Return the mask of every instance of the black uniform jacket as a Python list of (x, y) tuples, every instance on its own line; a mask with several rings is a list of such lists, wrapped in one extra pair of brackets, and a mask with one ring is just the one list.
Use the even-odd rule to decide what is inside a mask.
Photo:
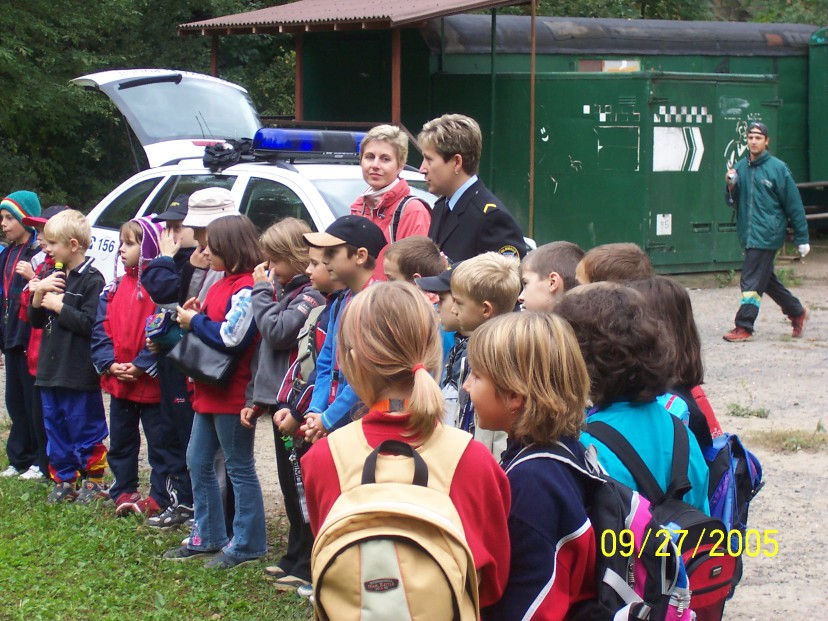
[(448, 209), (446, 197), (440, 198), (433, 208), (429, 236), (438, 246), (452, 263), (464, 260), (488, 251), (494, 251), (502, 254), (523, 257), (526, 251), (522, 233), (518, 224), (496, 196), (479, 179), (462, 194), (453, 210)]

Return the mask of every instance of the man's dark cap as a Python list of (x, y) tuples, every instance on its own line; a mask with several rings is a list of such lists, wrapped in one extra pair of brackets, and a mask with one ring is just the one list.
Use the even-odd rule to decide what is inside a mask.
[(756, 121), (749, 123), (747, 133), (754, 132), (758, 132), (768, 138), (768, 130), (767, 126), (763, 123)]
[(153, 220), (157, 222), (161, 221), (178, 220), (182, 220), (186, 217), (188, 210), (188, 206), (189, 194), (182, 193), (173, 198), (164, 212), (154, 217)]
[(460, 263), (458, 262), (449, 267), (447, 270), (438, 275), (434, 276), (416, 278), (414, 282), (422, 291), (433, 293), (443, 293), (451, 291), (450, 281), (453, 270)]
[(385, 237), (381, 229), (369, 219), (359, 215), (347, 215), (338, 218), (323, 232), (305, 233), (304, 238), (308, 244), (315, 247), (333, 247), (346, 244), (359, 248), (365, 247), (369, 255), (376, 259), (387, 244)]

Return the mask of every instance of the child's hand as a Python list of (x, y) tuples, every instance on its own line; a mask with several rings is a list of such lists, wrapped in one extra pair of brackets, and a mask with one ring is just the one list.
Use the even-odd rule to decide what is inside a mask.
[(121, 374), (125, 365), (124, 363), (113, 362), (108, 368), (106, 372), (108, 374), (117, 377)]
[(192, 297), (183, 304), (182, 308), (189, 310), (195, 310), (196, 312), (200, 312), (202, 308), (200, 300), (196, 297)]
[(282, 435), (291, 436), (295, 435), (300, 425), (299, 421), (292, 415), (288, 409), (285, 409), (286, 414), (277, 426), (279, 431)]
[(209, 269), (209, 260), (205, 253), (205, 248), (207, 247), (198, 246), (193, 252), (190, 257), (190, 262), (193, 267), (201, 269)]
[(123, 363), (121, 366), (121, 372), (116, 376), (120, 381), (129, 382), (135, 382), (139, 377), (145, 373), (145, 371), (131, 363)]
[(15, 267), (15, 273), (22, 276), (25, 280), (30, 281), (34, 276), (34, 270), (31, 264), (27, 261), (19, 261)]
[(55, 313), (56, 314), (60, 314), (63, 306), (63, 293), (57, 293), (50, 291), (45, 294), (42, 299), (41, 304), (42, 307)]
[(180, 248), (180, 241), (176, 242), (174, 230), (165, 228), (161, 233), (159, 240), (159, 247), (160, 255), (173, 258)]
[(272, 418), (274, 426), (278, 428), (286, 416), (290, 416), (290, 410), (287, 408), (281, 408), (274, 413)]
[(304, 424), (300, 427), (300, 431), (304, 433), (305, 439), (308, 443), (313, 443), (328, 434), (322, 423), (320, 413), (313, 412), (306, 414)]
[(145, 341), (145, 347), (151, 352), (155, 354), (160, 353), (161, 349), (160, 345), (148, 338)]
[(40, 278), (34, 276), (29, 282), (29, 289), (30, 293), (34, 294), (38, 292), (39, 286), (41, 282)]
[(255, 422), (260, 415), (258, 411), (251, 407), (244, 407), (240, 412), (240, 421), (242, 425), (252, 430), (255, 426)]
[(272, 281), (272, 280), (267, 270), (268, 268), (268, 262), (266, 261), (259, 264), (254, 268), (252, 275), (255, 284)]
[(62, 293), (66, 288), (65, 276), (63, 272), (56, 271), (45, 278), (41, 279), (39, 286), (39, 291), (45, 293), (49, 292)]
[(177, 321), (181, 328), (185, 330), (190, 330), (190, 326), (192, 318), (199, 313), (195, 310), (188, 310), (181, 306), (177, 306)]

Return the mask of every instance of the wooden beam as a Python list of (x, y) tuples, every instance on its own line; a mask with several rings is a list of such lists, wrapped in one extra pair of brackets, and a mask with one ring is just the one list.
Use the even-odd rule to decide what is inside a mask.
[(397, 125), (401, 124), (401, 40), (400, 29), (394, 27), (391, 31), (391, 50), (392, 54), (391, 63), (391, 115), (392, 123)]
[(297, 32), (294, 36), (295, 60), (295, 93), (294, 91), (295, 105), (294, 118), (298, 121), (303, 120), (303, 57), (303, 33)]
[(534, 238), (535, 200), (535, 142), (536, 120), (536, 0), (531, 0), (531, 24), (530, 47), (530, 125), (529, 158), (529, 236)]
[(211, 50), (211, 75), (217, 78), (218, 74), (218, 59), (219, 39), (218, 35), (212, 35)]

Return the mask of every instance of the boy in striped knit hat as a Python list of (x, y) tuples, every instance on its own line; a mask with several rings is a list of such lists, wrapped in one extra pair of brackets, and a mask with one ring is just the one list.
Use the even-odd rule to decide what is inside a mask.
[[(99, 299), (96, 322), (93, 327), (91, 347), (93, 364), (99, 374), (102, 388), (111, 395), (110, 408), (110, 445), (108, 459), (115, 480), (108, 494), (115, 502), (117, 516), (137, 513), (152, 516), (165, 508), (170, 502), (166, 487), (167, 474), (163, 452), (167, 436), (175, 431), (163, 423), (160, 408), (160, 388), (157, 376), (157, 355), (146, 348), (145, 329), (147, 317), (155, 312), (155, 304), (140, 282), (145, 265), (159, 254), (159, 243), (162, 226), (146, 216), (125, 222), (120, 231), (121, 243), (119, 253), (125, 273), (104, 289)], [(151, 469), (149, 495), (144, 499), (138, 491), (138, 465), (140, 444), (139, 421), (147, 438), (148, 458)], [(107, 498), (103, 489), (96, 491), (98, 497)]]
[(12, 425), (6, 447), (9, 465), (0, 475), (6, 478), (29, 473), (27, 478), (36, 478), (42, 475), (37, 465), (38, 449), (32, 411), (32, 399), (34, 388), (34, 379), (28, 372), (26, 352), (30, 331), (29, 324), (19, 317), (21, 294), (29, 279), (34, 276), (31, 259), (40, 250), (34, 229), (23, 225), (23, 218), (41, 215), (41, 207), (38, 197), (34, 192), (23, 190), (14, 192), (0, 201), (0, 224), (8, 244), (0, 256), (1, 293), (0, 308), (3, 317), (0, 323), (0, 345), (5, 357), (6, 380), (5, 403)]

